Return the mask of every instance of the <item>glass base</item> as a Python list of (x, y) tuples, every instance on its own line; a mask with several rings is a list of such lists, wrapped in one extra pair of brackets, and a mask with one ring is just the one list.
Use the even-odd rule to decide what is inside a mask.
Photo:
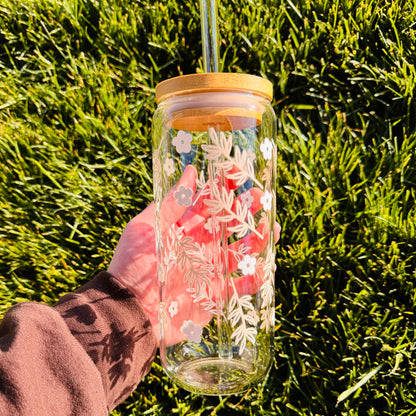
[(214, 358), (197, 359), (186, 362), (177, 367), (173, 372), (169, 372), (169, 374), (177, 385), (191, 392), (206, 395), (225, 395), (243, 393), (259, 379), (259, 375), (254, 371), (252, 366), (242, 361), (236, 360), (226, 360), (212, 357)]

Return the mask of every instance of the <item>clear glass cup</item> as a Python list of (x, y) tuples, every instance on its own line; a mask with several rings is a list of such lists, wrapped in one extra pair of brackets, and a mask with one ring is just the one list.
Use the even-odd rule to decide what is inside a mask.
[(220, 395), (240, 393), (264, 379), (273, 359), (275, 242), (274, 227), (275, 222), (276, 118), (270, 103), (272, 96), (272, 84), (265, 79), (247, 74), (208, 73), (182, 76), (162, 82), (156, 88), (157, 109), (152, 123), (154, 190), (156, 210), (156, 241), (159, 258), (160, 322), (160, 354), (163, 367), (176, 384), (192, 392), (210, 395)]

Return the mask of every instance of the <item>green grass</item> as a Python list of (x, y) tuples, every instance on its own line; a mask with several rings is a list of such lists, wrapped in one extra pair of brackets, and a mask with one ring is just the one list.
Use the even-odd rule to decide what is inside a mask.
[[(312, 416), (416, 415), (415, 375), (416, 239), (416, 25), (416, 8), (412, 0), (262, 0), (256, 1), (226, 0), (219, 4), (222, 69), (263, 75), (275, 84), (275, 97), (273, 103), (278, 119), (278, 218), (284, 230), (277, 248), (275, 362), (269, 377), (260, 386), (239, 397), (212, 398), (193, 395), (172, 385), (156, 360), (151, 371), (131, 397), (112, 415), (299, 415)], [(152, 199), (150, 122), (155, 109), (154, 88), (157, 83), (172, 76), (198, 71), (202, 69), (198, 1), (179, 0), (34, 0), (22, 1), (0, 0), (0, 247), (0, 315), (17, 301), (30, 300), (50, 303), (89, 280), (98, 270), (105, 269), (124, 225)]]

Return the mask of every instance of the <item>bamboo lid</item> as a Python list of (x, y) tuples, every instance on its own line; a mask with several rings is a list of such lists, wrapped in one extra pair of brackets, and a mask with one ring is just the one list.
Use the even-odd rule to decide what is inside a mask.
[(263, 78), (249, 74), (233, 73), (202, 73), (200, 74), (193, 74), (181, 76), (169, 79), (162, 82), (156, 86), (156, 102), (159, 103), (160, 101), (176, 95), (183, 95), (211, 91), (229, 91), (250, 93), (255, 95), (262, 96), (270, 101), (273, 96), (273, 86), (271, 82)]

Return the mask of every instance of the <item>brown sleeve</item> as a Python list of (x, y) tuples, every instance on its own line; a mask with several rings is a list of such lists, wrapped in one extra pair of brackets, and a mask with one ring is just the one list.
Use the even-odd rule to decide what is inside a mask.
[(71, 415), (82, 416), (105, 415), (130, 394), (149, 370), (156, 352), (156, 341), (147, 317), (134, 296), (107, 273), (103, 272), (75, 293), (64, 296), (53, 308), (40, 304), (28, 302), (18, 304), (8, 311), (0, 325), (0, 416), (22, 415), (27, 416)]

